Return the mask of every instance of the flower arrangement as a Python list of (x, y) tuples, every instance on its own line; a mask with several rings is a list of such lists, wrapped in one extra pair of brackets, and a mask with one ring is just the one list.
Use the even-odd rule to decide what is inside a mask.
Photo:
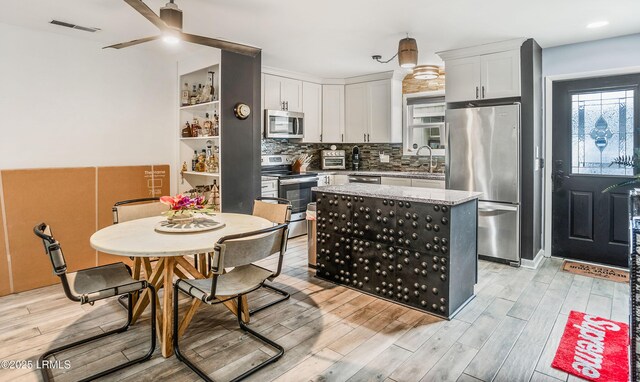
[(212, 207), (208, 205), (204, 196), (198, 196), (192, 197), (185, 195), (179, 194), (175, 196), (164, 196), (160, 198), (160, 202), (170, 207), (170, 211), (162, 213), (167, 216), (169, 220), (175, 220), (192, 219), (194, 213), (212, 214), (214, 211)]

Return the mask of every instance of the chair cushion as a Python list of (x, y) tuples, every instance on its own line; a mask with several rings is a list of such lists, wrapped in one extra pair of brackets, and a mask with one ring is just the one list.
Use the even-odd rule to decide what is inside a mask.
[(81, 298), (82, 303), (91, 302), (106, 298), (124, 294), (140, 290), (146, 286), (144, 281), (140, 281), (133, 279), (124, 263), (115, 263), (66, 274), (67, 280), (71, 293)]
[[(217, 282), (216, 295), (228, 297), (244, 294), (256, 289), (260, 287), (264, 281), (274, 274), (270, 271), (255, 265), (250, 264), (236, 267), (227, 273), (218, 276)], [(179, 288), (186, 293), (205, 302), (210, 295), (212, 279), (184, 279), (178, 280), (177, 284)]]

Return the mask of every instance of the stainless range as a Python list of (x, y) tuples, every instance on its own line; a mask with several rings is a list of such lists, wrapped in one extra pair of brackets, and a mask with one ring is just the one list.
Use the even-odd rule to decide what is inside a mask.
[(291, 164), (293, 160), (294, 156), (288, 155), (263, 155), (261, 158), (261, 174), (263, 178), (272, 178), (277, 179), (277, 197), (289, 200), (292, 205), (292, 211), (291, 222), (289, 228), (289, 237), (293, 237), (307, 234), (306, 215), (306, 210), (308, 203), (312, 202), (312, 193), (311, 188), (317, 186), (318, 182), (318, 178), (317, 173), (308, 172), (306, 173), (293, 173)]

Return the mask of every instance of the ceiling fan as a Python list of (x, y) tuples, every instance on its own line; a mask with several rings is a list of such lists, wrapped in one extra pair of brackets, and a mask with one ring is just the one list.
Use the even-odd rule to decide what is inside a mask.
[(185, 33), (182, 30), (183, 11), (171, 0), (165, 6), (161, 8), (159, 16), (152, 10), (141, 0), (123, 0), (158, 28), (162, 34), (160, 35), (138, 39), (127, 42), (111, 45), (103, 48), (111, 48), (120, 49), (147, 42), (156, 40), (161, 38), (168, 42), (176, 42), (180, 40), (188, 42), (212, 47), (249, 56), (256, 56), (261, 50), (255, 47), (217, 39)]

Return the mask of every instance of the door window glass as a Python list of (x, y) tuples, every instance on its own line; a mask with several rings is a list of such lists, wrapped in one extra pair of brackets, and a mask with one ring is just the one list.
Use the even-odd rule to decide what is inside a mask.
[(617, 90), (613, 91), (588, 92), (573, 94), (571, 110), (572, 166), (572, 174), (633, 175), (633, 168), (610, 164), (614, 159), (620, 156), (632, 156), (634, 152), (634, 133), (633, 108), (635, 95), (633, 90)]

